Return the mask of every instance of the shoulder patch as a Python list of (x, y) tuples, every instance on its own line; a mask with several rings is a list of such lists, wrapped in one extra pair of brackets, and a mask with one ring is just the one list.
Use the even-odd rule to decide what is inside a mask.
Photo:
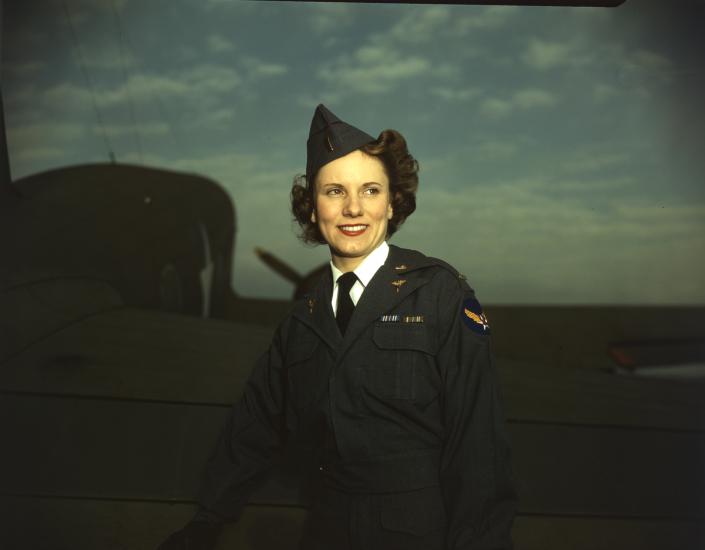
[(464, 299), (461, 315), (464, 324), (474, 332), (481, 335), (488, 335), (491, 333), (487, 317), (486, 317), (479, 302), (475, 297)]

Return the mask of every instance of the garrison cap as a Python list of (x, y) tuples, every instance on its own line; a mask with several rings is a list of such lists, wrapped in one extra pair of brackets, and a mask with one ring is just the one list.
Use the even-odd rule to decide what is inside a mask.
[(330, 162), (344, 156), (366, 144), (375, 141), (375, 138), (359, 129), (341, 120), (323, 105), (319, 104), (316, 109), (311, 124), (307, 146), (307, 159), (306, 176), (310, 179), (321, 167)]

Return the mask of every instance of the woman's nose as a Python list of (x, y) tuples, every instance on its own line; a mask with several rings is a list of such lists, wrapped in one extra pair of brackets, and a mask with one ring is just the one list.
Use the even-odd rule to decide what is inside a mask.
[(344, 208), (344, 214), (350, 216), (359, 216), (362, 212), (361, 203), (358, 197), (354, 195), (348, 195)]

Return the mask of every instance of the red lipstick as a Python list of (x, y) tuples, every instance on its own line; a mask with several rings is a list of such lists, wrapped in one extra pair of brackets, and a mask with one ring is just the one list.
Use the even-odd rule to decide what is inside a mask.
[(351, 224), (347, 225), (337, 226), (338, 228), (344, 235), (352, 237), (361, 235), (367, 229), (368, 225), (364, 224)]

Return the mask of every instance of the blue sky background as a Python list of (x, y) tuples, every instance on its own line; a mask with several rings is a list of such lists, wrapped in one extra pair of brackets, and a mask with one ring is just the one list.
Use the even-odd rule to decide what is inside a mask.
[(305, 169), (305, 141), (315, 105), (322, 101), (341, 118), (375, 135), (386, 127), (402, 131), (421, 166), (417, 211), (391, 242), (446, 259), (466, 274), (485, 303), (705, 304), (705, 2), (657, 2), (630, 0), (617, 9), (343, 4), (165, 0), (46, 0), (5, 7), (2, 78), (12, 173), (14, 178), (55, 167), (106, 160), (111, 149), (118, 161), (195, 172), (215, 179), (229, 191), (238, 215), (233, 287), (247, 296), (289, 297), (293, 288), (257, 260), (252, 248), (262, 245), (304, 273), (328, 258), (327, 248), (308, 248), (298, 242), (287, 206), (292, 177)]

